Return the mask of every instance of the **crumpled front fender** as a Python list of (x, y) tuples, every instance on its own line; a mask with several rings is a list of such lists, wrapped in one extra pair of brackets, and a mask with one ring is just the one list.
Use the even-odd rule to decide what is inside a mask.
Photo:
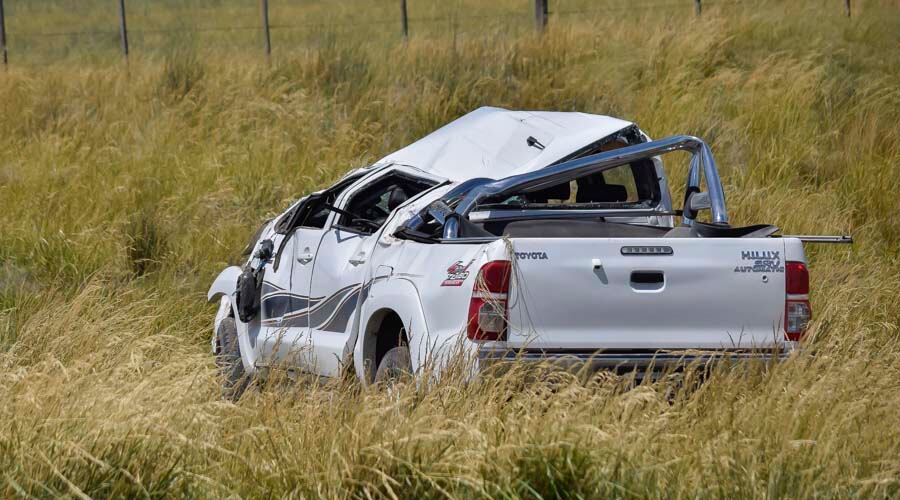
[(214, 281), (208, 292), (208, 301), (212, 302), (219, 296), (219, 306), (214, 321), (211, 342), (212, 353), (216, 353), (217, 345), (217, 334), (221, 321), (227, 317), (233, 315), (232, 302), (232, 297), (236, 288), (236, 281), (241, 272), (240, 268), (236, 266), (232, 266), (223, 270)]
[(242, 273), (240, 267), (234, 266), (230, 266), (222, 271), (214, 281), (208, 292), (208, 301), (212, 302), (217, 297), (223, 294), (230, 297), (235, 290), (238, 276)]

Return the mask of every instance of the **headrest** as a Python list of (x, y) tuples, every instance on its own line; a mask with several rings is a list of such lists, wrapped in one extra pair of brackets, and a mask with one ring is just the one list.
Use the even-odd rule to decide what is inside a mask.
[(603, 203), (622, 202), (627, 201), (628, 197), (627, 189), (623, 185), (613, 184), (606, 184), (601, 173), (577, 179), (578, 190), (576, 196), (576, 203)]
[(396, 187), (391, 190), (388, 200), (388, 207), (389, 211), (393, 211), (396, 208), (403, 203), (408, 200), (408, 196), (402, 187)]
[(549, 199), (562, 200), (568, 200), (571, 193), (570, 184), (567, 182), (541, 190), (529, 193), (526, 195), (530, 203), (547, 203)]

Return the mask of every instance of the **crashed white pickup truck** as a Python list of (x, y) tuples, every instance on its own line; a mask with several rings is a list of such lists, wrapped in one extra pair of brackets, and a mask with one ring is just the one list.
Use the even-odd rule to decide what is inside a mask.
[[(458, 345), (481, 367), (500, 361), (583, 360), (599, 368), (644, 369), (726, 352), (731, 357), (782, 358), (795, 348), (811, 316), (808, 277), (801, 237), (778, 237), (774, 226), (733, 227), (728, 224), (725, 197), (710, 149), (698, 137), (678, 136), (652, 141), (632, 122), (584, 113), (512, 111), (482, 107), (368, 167), (352, 171), (330, 188), (303, 197), (277, 218), (263, 225), (245, 249), (246, 265), (224, 269), (207, 295), (220, 301), (212, 343), (232, 385), (238, 376), (278, 367), (330, 377), (352, 370), (364, 384), (403, 372), (420, 373), (429, 361), (439, 369)], [(681, 150), (692, 154), (682, 210), (674, 210), (661, 155)], [(698, 211), (710, 210), (708, 223), (698, 221)]]

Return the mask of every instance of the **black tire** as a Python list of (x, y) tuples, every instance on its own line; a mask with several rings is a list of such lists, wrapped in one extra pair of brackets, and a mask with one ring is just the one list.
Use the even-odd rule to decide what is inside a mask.
[(379, 363), (374, 380), (375, 384), (389, 385), (409, 379), (412, 373), (410, 356), (408, 346), (403, 345), (391, 349), (384, 355)]
[(217, 333), (218, 347), (216, 355), (216, 363), (220, 370), (222, 385), (222, 397), (227, 400), (234, 401), (239, 400), (247, 386), (249, 381), (242, 362), (235, 321), (231, 316), (222, 320)]

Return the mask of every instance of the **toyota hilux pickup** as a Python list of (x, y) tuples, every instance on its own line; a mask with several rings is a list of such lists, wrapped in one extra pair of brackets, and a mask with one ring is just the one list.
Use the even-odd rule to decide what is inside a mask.
[[(331, 187), (303, 197), (258, 230), (244, 250), (244, 265), (226, 268), (213, 282), (207, 298), (219, 301), (211, 346), (228, 375), (225, 382), (278, 367), (330, 378), (351, 372), (364, 383), (386, 380), (399, 373), (421, 374), (429, 364), (438, 374), (452, 356), (470, 355), (476, 369), (499, 362), (576, 361), (600, 368), (640, 370), (726, 354), (729, 358), (782, 359), (796, 349), (810, 319), (809, 278), (802, 240), (844, 242), (846, 237), (790, 237), (769, 225), (735, 227), (729, 223), (725, 195), (710, 147), (694, 136), (675, 136), (653, 141), (633, 123), (615, 118), (581, 113), (512, 111), (488, 107), (477, 109), (368, 167), (352, 170)], [(663, 159), (678, 150), (690, 156), (680, 210), (673, 206)]]

